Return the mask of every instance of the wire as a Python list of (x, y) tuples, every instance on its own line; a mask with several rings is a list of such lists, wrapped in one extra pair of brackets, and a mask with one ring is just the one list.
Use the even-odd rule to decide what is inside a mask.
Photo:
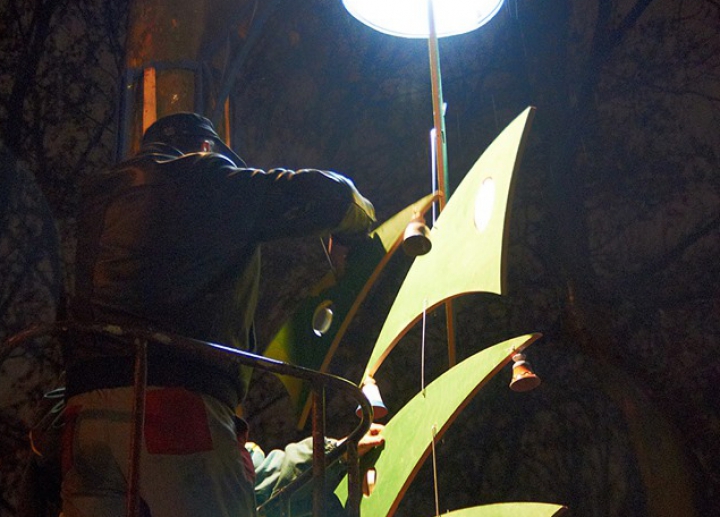
[(433, 476), (434, 489), (435, 507), (435, 517), (439, 516), (439, 498), (438, 481), (437, 468), (436, 451), (435, 444), (437, 429), (435, 425), (433, 425), (431, 430), (432, 432), (432, 454)]
[(421, 344), (421, 370), (420, 374), (421, 380), (421, 391), (425, 396), (425, 363), (426, 327), (427, 303), (427, 299), (424, 299), (423, 302), (422, 325)]

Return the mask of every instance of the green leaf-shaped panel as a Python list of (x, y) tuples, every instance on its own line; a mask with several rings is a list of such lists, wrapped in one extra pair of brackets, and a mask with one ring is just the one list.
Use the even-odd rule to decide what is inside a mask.
[[(389, 421), (384, 429), (385, 445), (375, 465), (377, 480), (373, 493), (362, 500), (361, 514), (376, 517), (391, 516), (424, 460), (430, 452), (433, 436), (440, 438), (444, 432), (477, 391), (510, 360), (513, 354), (523, 349), (538, 338), (538, 333), (511, 339), (482, 350), (444, 373), (418, 394)], [(341, 500), (347, 500), (347, 479), (339, 485), (336, 493)]]
[(567, 509), (565, 506), (547, 503), (525, 502), (510, 502), (508, 503), (501, 503), (484, 505), (456, 510), (448, 513), (442, 513), (443, 517), (555, 517), (564, 513)]
[(529, 107), (509, 125), (484, 152), (450, 198), (431, 231), (432, 250), (428, 254), (416, 258), (401, 287), (380, 333), (366, 370), (366, 375), (373, 375), (398, 341), (422, 316), (423, 312), (432, 310), (446, 301), (461, 295), (474, 292), (503, 293), (505, 280), (506, 222), (509, 218), (508, 201), (512, 193), (513, 175), (518, 165), (534, 109)]

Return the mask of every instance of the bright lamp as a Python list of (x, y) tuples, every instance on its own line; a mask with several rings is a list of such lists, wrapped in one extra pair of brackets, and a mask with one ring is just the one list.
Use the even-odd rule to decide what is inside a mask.
[[(344, 5), (351, 15), (363, 23), (381, 32), (392, 35), (410, 38), (428, 38), (430, 32), (428, 22), (428, 0), (343, 0)], [(501, 8), (503, 0), (435, 0), (434, 5), (435, 26), (438, 37), (467, 33), (487, 23)]]

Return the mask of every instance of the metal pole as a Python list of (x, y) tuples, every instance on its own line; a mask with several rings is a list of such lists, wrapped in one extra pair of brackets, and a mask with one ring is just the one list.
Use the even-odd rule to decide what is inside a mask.
[(325, 387), (320, 388), (313, 387), (312, 394), (312, 427), (313, 449), (313, 517), (325, 517), (325, 405)]
[(139, 517), (139, 501), (140, 459), (144, 425), (146, 391), (147, 383), (147, 339), (140, 338), (135, 340), (136, 352), (134, 370), (134, 393), (131, 422), (132, 431), (129, 454), (128, 485), (126, 497), (127, 503), (127, 517)]
[(448, 194), (448, 179), (444, 114), (444, 107), (442, 91), (438, 38), (435, 23), (433, 0), (428, 0), (428, 21), (429, 35), (428, 39), (433, 108), (433, 117), (435, 133), (435, 148), (437, 164), (437, 181), (438, 189), (443, 195), (439, 200), (439, 208), (443, 210)]
[[(445, 127), (444, 106), (442, 91), (439, 50), (438, 38), (435, 23), (433, 0), (428, 0), (428, 24), (429, 34), (428, 43), (432, 91), (436, 165), (438, 190), (442, 193), (439, 202), (439, 211), (442, 211), (449, 196), (449, 179), (447, 165), (447, 155)], [(449, 367), (456, 365), (456, 346), (453, 305), (449, 299), (445, 304), (446, 315), (448, 357)]]
[(348, 497), (346, 505), (346, 509), (347, 517), (360, 517), (360, 510), (362, 495), (362, 484), (358, 453), (358, 443), (350, 442), (347, 445), (346, 457), (348, 477)]

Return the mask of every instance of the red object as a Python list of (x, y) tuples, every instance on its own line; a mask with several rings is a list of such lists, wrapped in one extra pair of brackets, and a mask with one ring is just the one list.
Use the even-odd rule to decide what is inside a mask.
[(165, 388), (158, 390), (147, 391), (144, 433), (146, 447), (149, 454), (168, 454), (181, 455), (213, 450), (211, 433), (208, 424), (204, 403), (200, 396), (181, 388)]

